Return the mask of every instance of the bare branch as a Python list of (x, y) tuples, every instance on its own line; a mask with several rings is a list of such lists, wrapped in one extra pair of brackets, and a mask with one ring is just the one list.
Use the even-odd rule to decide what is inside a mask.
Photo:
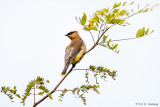
[(91, 69), (73, 69), (73, 71), (76, 70), (87, 70), (87, 71)]
[[(111, 42), (115, 42), (119, 41), (130, 40), (136, 39), (144, 37), (143, 35), (142, 37), (138, 37), (130, 38), (123, 39), (115, 40), (111, 40)], [(146, 35), (145, 36), (152, 34), (150, 33)]]
[[(116, 40), (112, 40), (111, 42), (120, 41), (129, 40), (138, 39), (136, 37), (134, 38), (129, 38)], [(139, 38), (140, 38), (140, 37), (139, 36)]]

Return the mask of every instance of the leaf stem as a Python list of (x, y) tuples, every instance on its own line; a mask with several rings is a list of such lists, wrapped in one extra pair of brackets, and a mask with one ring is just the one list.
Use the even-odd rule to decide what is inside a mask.
[[(35, 89), (35, 83), (34, 84), (34, 105), (35, 103), (35, 94), (36, 96)], [(34, 83), (35, 81), (35, 80), (34, 78)]]
[(95, 45), (95, 41), (92, 33), (89, 29), (89, 33), (90, 33), (94, 43)]

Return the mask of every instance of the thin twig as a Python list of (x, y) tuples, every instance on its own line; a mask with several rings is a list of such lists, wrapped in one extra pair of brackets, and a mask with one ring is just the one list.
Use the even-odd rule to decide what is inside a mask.
[[(72, 67), (67, 73), (60, 81), (50, 93), (51, 94), (55, 92), (56, 90), (66, 77), (70, 74), (72, 70), (75, 66), (72, 66)], [(49, 96), (47, 95), (45, 96), (40, 100), (33, 105), (33, 107), (35, 107)]]
[(71, 71), (78, 70), (84, 70), (88, 71), (97, 72), (97, 70), (85, 69), (74, 69)]
[(125, 20), (139, 13), (142, 13), (140, 12), (146, 8), (145, 6), (143, 9), (139, 10), (135, 13), (134, 13), (127, 17), (122, 20)]
[(136, 37), (134, 38), (129, 38), (125, 39), (113, 40), (110, 42), (121, 41), (125, 40), (129, 40), (138, 39)]
[[(57, 91), (65, 91), (63, 90), (54, 90)], [(72, 90), (65, 90), (68, 91), (74, 91)]]
[(91, 69), (73, 69), (73, 71), (76, 70), (87, 70), (87, 71)]
[(89, 29), (89, 33), (90, 33), (94, 43), (95, 45), (95, 41), (92, 33)]
[(101, 31), (102, 26), (103, 28), (103, 23), (102, 23), (99, 30), (98, 37), (98, 39)]
[[(31, 93), (29, 94), (33, 95), (35, 94), (33, 93)], [(36, 94), (34, 95), (39, 95), (40, 94)]]

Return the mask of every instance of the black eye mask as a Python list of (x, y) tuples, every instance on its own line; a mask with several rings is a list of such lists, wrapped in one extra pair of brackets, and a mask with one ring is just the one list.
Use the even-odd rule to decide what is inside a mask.
[(64, 36), (68, 36), (74, 33), (75, 32), (69, 32), (69, 33)]

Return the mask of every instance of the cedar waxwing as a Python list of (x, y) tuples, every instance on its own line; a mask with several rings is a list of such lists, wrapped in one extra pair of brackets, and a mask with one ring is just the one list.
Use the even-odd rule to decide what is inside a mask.
[(65, 59), (64, 57), (65, 64), (64, 69), (61, 74), (64, 75), (65, 75), (68, 68), (71, 63), (74, 67), (75, 65), (75, 64), (79, 62), (82, 58), (83, 57), (85, 52), (86, 52), (86, 46), (84, 42), (79, 35), (77, 31), (72, 31), (70, 32), (64, 36), (68, 36), (70, 38), (71, 42), (66, 48), (65, 51)]

